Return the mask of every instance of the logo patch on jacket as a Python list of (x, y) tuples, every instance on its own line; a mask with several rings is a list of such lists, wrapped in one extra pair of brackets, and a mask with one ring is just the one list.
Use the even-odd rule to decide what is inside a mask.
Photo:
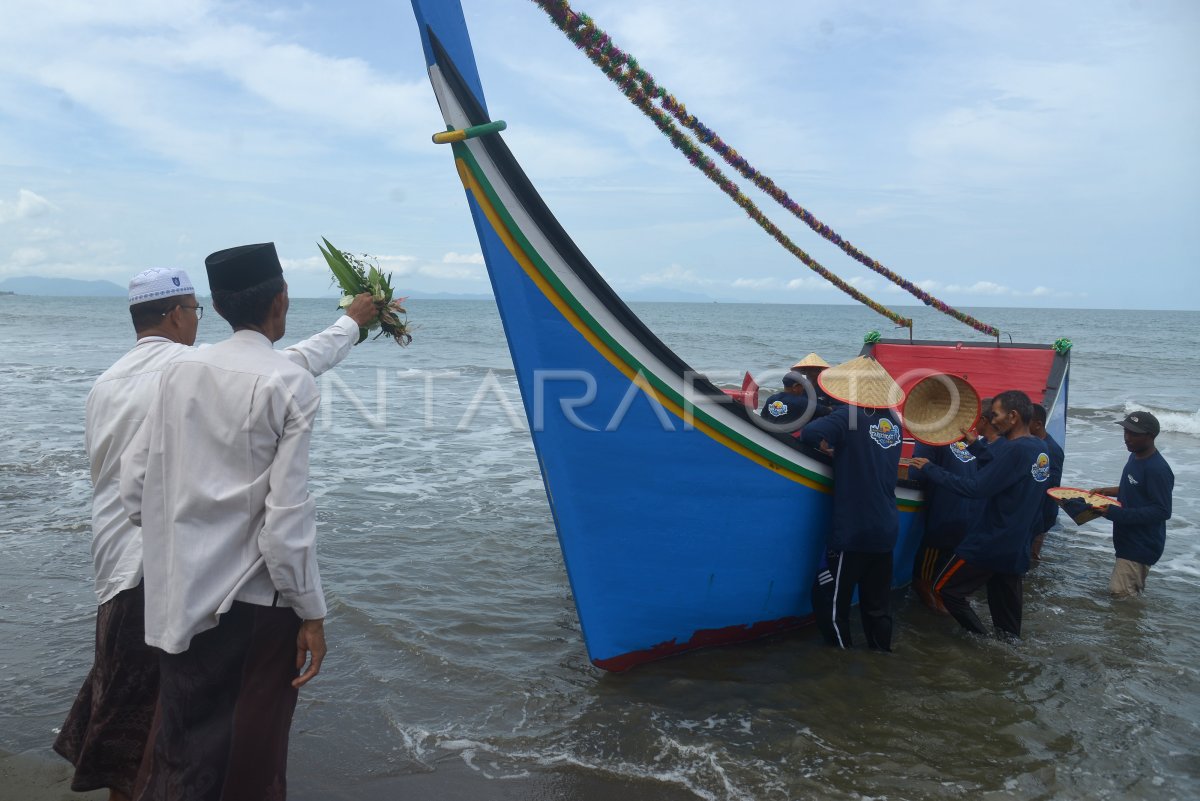
[(768, 405), (768, 412), (774, 417), (780, 417), (788, 412), (788, 405), (778, 400), (776, 400)]
[(1039, 482), (1043, 482), (1048, 480), (1050, 472), (1050, 460), (1048, 454), (1043, 452), (1039, 454), (1032, 467), (1031, 472), (1034, 479)]
[(1132, 474), (1127, 474), (1128, 484), (1136, 486), (1140, 483), (1134, 478)]
[(869, 430), (869, 434), (872, 440), (882, 448), (885, 449), (901, 444), (901, 440), (900, 429), (888, 419), (884, 418), (877, 423), (872, 425)]
[(965, 442), (959, 441), (950, 445), (950, 453), (961, 462), (967, 463), (976, 459), (968, 450)]

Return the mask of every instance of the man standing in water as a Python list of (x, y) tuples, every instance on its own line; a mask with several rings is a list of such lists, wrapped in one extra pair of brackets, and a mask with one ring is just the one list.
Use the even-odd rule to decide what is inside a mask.
[[(204, 308), (197, 301), (193, 285), (185, 270), (154, 267), (135, 276), (128, 285), (129, 310), (136, 336), (136, 345), (99, 377), (90, 392), (86, 404), (85, 446), (89, 457), (93, 487), (92, 516), (92, 550), (98, 606), (93, 665), (54, 744), (54, 750), (76, 766), (71, 788), (78, 793), (107, 787), (113, 800), (130, 798), (145, 748), (158, 695), (158, 653), (145, 644), (141, 530), (132, 524), (121, 503), (119, 491), (120, 462), (146, 416), (166, 365), (196, 351), (193, 347)], [(370, 321), (375, 307), (364, 293), (330, 328), (283, 352), (288, 359), (318, 375), (342, 361), (358, 338), (358, 326)]]
[[(910, 469), (910, 477), (922, 484), (926, 492), (925, 533), (915, 559), (912, 585), (916, 594), (927, 607), (944, 614), (946, 610), (933, 591), (934, 580), (951, 558), (968, 531), (982, 512), (983, 504), (982, 500), (966, 498), (946, 488), (940, 488), (925, 479), (923, 471)], [(949, 445), (935, 446), (919, 442), (914, 449), (914, 457), (925, 458), (949, 473), (974, 475), (979, 467), (977, 459), (965, 442), (959, 441)]]
[(847, 649), (852, 643), (849, 627), (850, 606), (856, 586), (859, 593), (859, 606), (867, 647), (890, 652), (893, 628), (889, 597), (893, 570), (893, 555), (898, 533), (898, 516), (895, 495), (901, 448), (901, 428), (890, 408), (898, 404), (904, 394), (883, 367), (868, 357), (861, 357), (823, 372), (820, 384), (830, 396), (847, 404), (804, 426), (801, 441), (833, 455), (834, 496), (832, 530), (828, 538), (823, 563), (813, 584), (812, 601), (815, 619), (828, 644)]
[(318, 674), (325, 652), (323, 624), (326, 608), (316, 558), (315, 505), (307, 490), (309, 441), (320, 397), (313, 375), (271, 347), (285, 334), (289, 297), (273, 243), (221, 250), (205, 259), (214, 306), (234, 330), (230, 339), (174, 360), (163, 372), (160, 389), (122, 466), (121, 497), (132, 520), (143, 527), (147, 643), (159, 650), (159, 717), (143, 798), (264, 799), (285, 797), (288, 735), (298, 689)]
[[(1041, 403), (1033, 404), (1033, 414), (1030, 425), (1030, 433), (1043, 441), (1048, 450), (1051, 468), (1050, 477), (1046, 489), (1060, 487), (1065, 457), (1064, 449), (1046, 431), (1047, 410)], [(1056, 521), (1059, 507), (1056, 501), (1048, 495), (1043, 498), (1042, 514), (1036, 519), (1033, 532), (1034, 536), (1031, 547), (1031, 562), (1039, 563), (1041, 550), (1047, 533)]]
[(978, 634), (988, 633), (970, 605), (969, 596), (985, 585), (992, 622), (1001, 633), (1018, 638), (1021, 630), (1023, 577), (1029, 566), (1031, 533), (1050, 475), (1050, 460), (1042, 441), (1028, 434), (1033, 404), (1024, 392), (1010, 390), (995, 396), (990, 412), (990, 423), (1005, 440), (1001, 448), (989, 447), (991, 456), (974, 475), (953, 474), (924, 458), (913, 458), (912, 465), (922, 470), (926, 480), (968, 498), (986, 498), (983, 514), (968, 532), (952, 558), (936, 580), (935, 588), (945, 607), (963, 628)]
[(1116, 553), (1116, 562), (1110, 578), (1110, 593), (1117, 597), (1129, 597), (1143, 592), (1150, 567), (1160, 559), (1165, 548), (1166, 522), (1172, 516), (1173, 471), (1156, 447), (1155, 440), (1160, 431), (1159, 420), (1149, 412), (1135, 410), (1118, 423), (1124, 428), (1124, 442), (1130, 454), (1122, 474), (1119, 486), (1093, 489), (1094, 494), (1116, 495), (1121, 507), (1105, 506), (1098, 511), (1113, 522), (1113, 540)]

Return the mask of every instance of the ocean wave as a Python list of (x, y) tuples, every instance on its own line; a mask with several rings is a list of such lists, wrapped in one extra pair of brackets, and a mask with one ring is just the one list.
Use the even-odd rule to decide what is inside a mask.
[(1193, 411), (1171, 409), (1149, 404), (1126, 400), (1118, 404), (1094, 407), (1075, 405), (1068, 410), (1068, 419), (1075, 420), (1103, 422), (1109, 420), (1114, 423), (1124, 416), (1134, 411), (1149, 411), (1159, 419), (1162, 433), (1179, 433), (1200, 437), (1200, 409)]
[(1190, 412), (1158, 408), (1147, 405), (1142, 405), (1127, 401), (1124, 405), (1123, 413), (1127, 414), (1134, 411), (1143, 410), (1151, 412), (1158, 418), (1162, 432), (1179, 433), (1195, 436), (1200, 436), (1200, 410)]

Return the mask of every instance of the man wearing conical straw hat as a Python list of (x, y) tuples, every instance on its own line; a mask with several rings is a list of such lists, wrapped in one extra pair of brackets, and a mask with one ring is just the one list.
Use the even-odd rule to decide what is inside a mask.
[(1043, 442), (1028, 432), (1033, 412), (1031, 399), (1022, 391), (1010, 390), (997, 394), (989, 411), (992, 425), (1001, 433), (1003, 445), (988, 447), (989, 458), (973, 476), (952, 474), (921, 457), (911, 461), (934, 484), (968, 498), (986, 498), (983, 514), (967, 533), (952, 558), (936, 579), (935, 590), (952, 616), (967, 630), (985, 636), (988, 632), (970, 605), (969, 596), (986, 585), (991, 619), (998, 634), (1019, 638), (1022, 619), (1023, 574), (1029, 569), (1032, 524), (1041, 511), (1042, 500), (1050, 478), (1050, 456)]
[(893, 553), (898, 533), (898, 515), (894, 495), (901, 449), (901, 429), (894, 409), (904, 398), (900, 388), (883, 367), (870, 357), (860, 357), (822, 372), (818, 380), (824, 392), (848, 405), (836, 407), (830, 414), (808, 424), (802, 432), (802, 442), (832, 454), (834, 474), (833, 525), (827, 540), (824, 562), (813, 584), (813, 608), (818, 626), (829, 643), (842, 648), (850, 647), (849, 611), (855, 587), (859, 592), (859, 608), (868, 647), (880, 650), (891, 651), (892, 623), (890, 604)]
[(791, 370), (800, 372), (815, 382), (819, 374), (831, 366), (815, 352), (811, 352), (806, 356), (791, 366)]
[(831, 366), (815, 352), (811, 352), (791, 367), (791, 371), (800, 375), (807, 384), (811, 386), (815, 395), (817, 406), (831, 409), (835, 404), (830, 398), (820, 387), (818, 379), (821, 373)]

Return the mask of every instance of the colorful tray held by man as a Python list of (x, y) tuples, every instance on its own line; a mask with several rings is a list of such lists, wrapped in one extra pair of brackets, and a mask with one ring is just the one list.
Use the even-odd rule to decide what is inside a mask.
[[(1100, 509), (1107, 506), (1122, 506), (1117, 500), (1111, 497), (1081, 489), (1068, 487), (1055, 487), (1047, 490), (1047, 494), (1056, 500), (1060, 507), (1064, 509), (1076, 524), (1080, 525), (1101, 516)], [(1069, 503), (1076, 500), (1084, 502), (1085, 506), (1081, 509), (1078, 503)]]

